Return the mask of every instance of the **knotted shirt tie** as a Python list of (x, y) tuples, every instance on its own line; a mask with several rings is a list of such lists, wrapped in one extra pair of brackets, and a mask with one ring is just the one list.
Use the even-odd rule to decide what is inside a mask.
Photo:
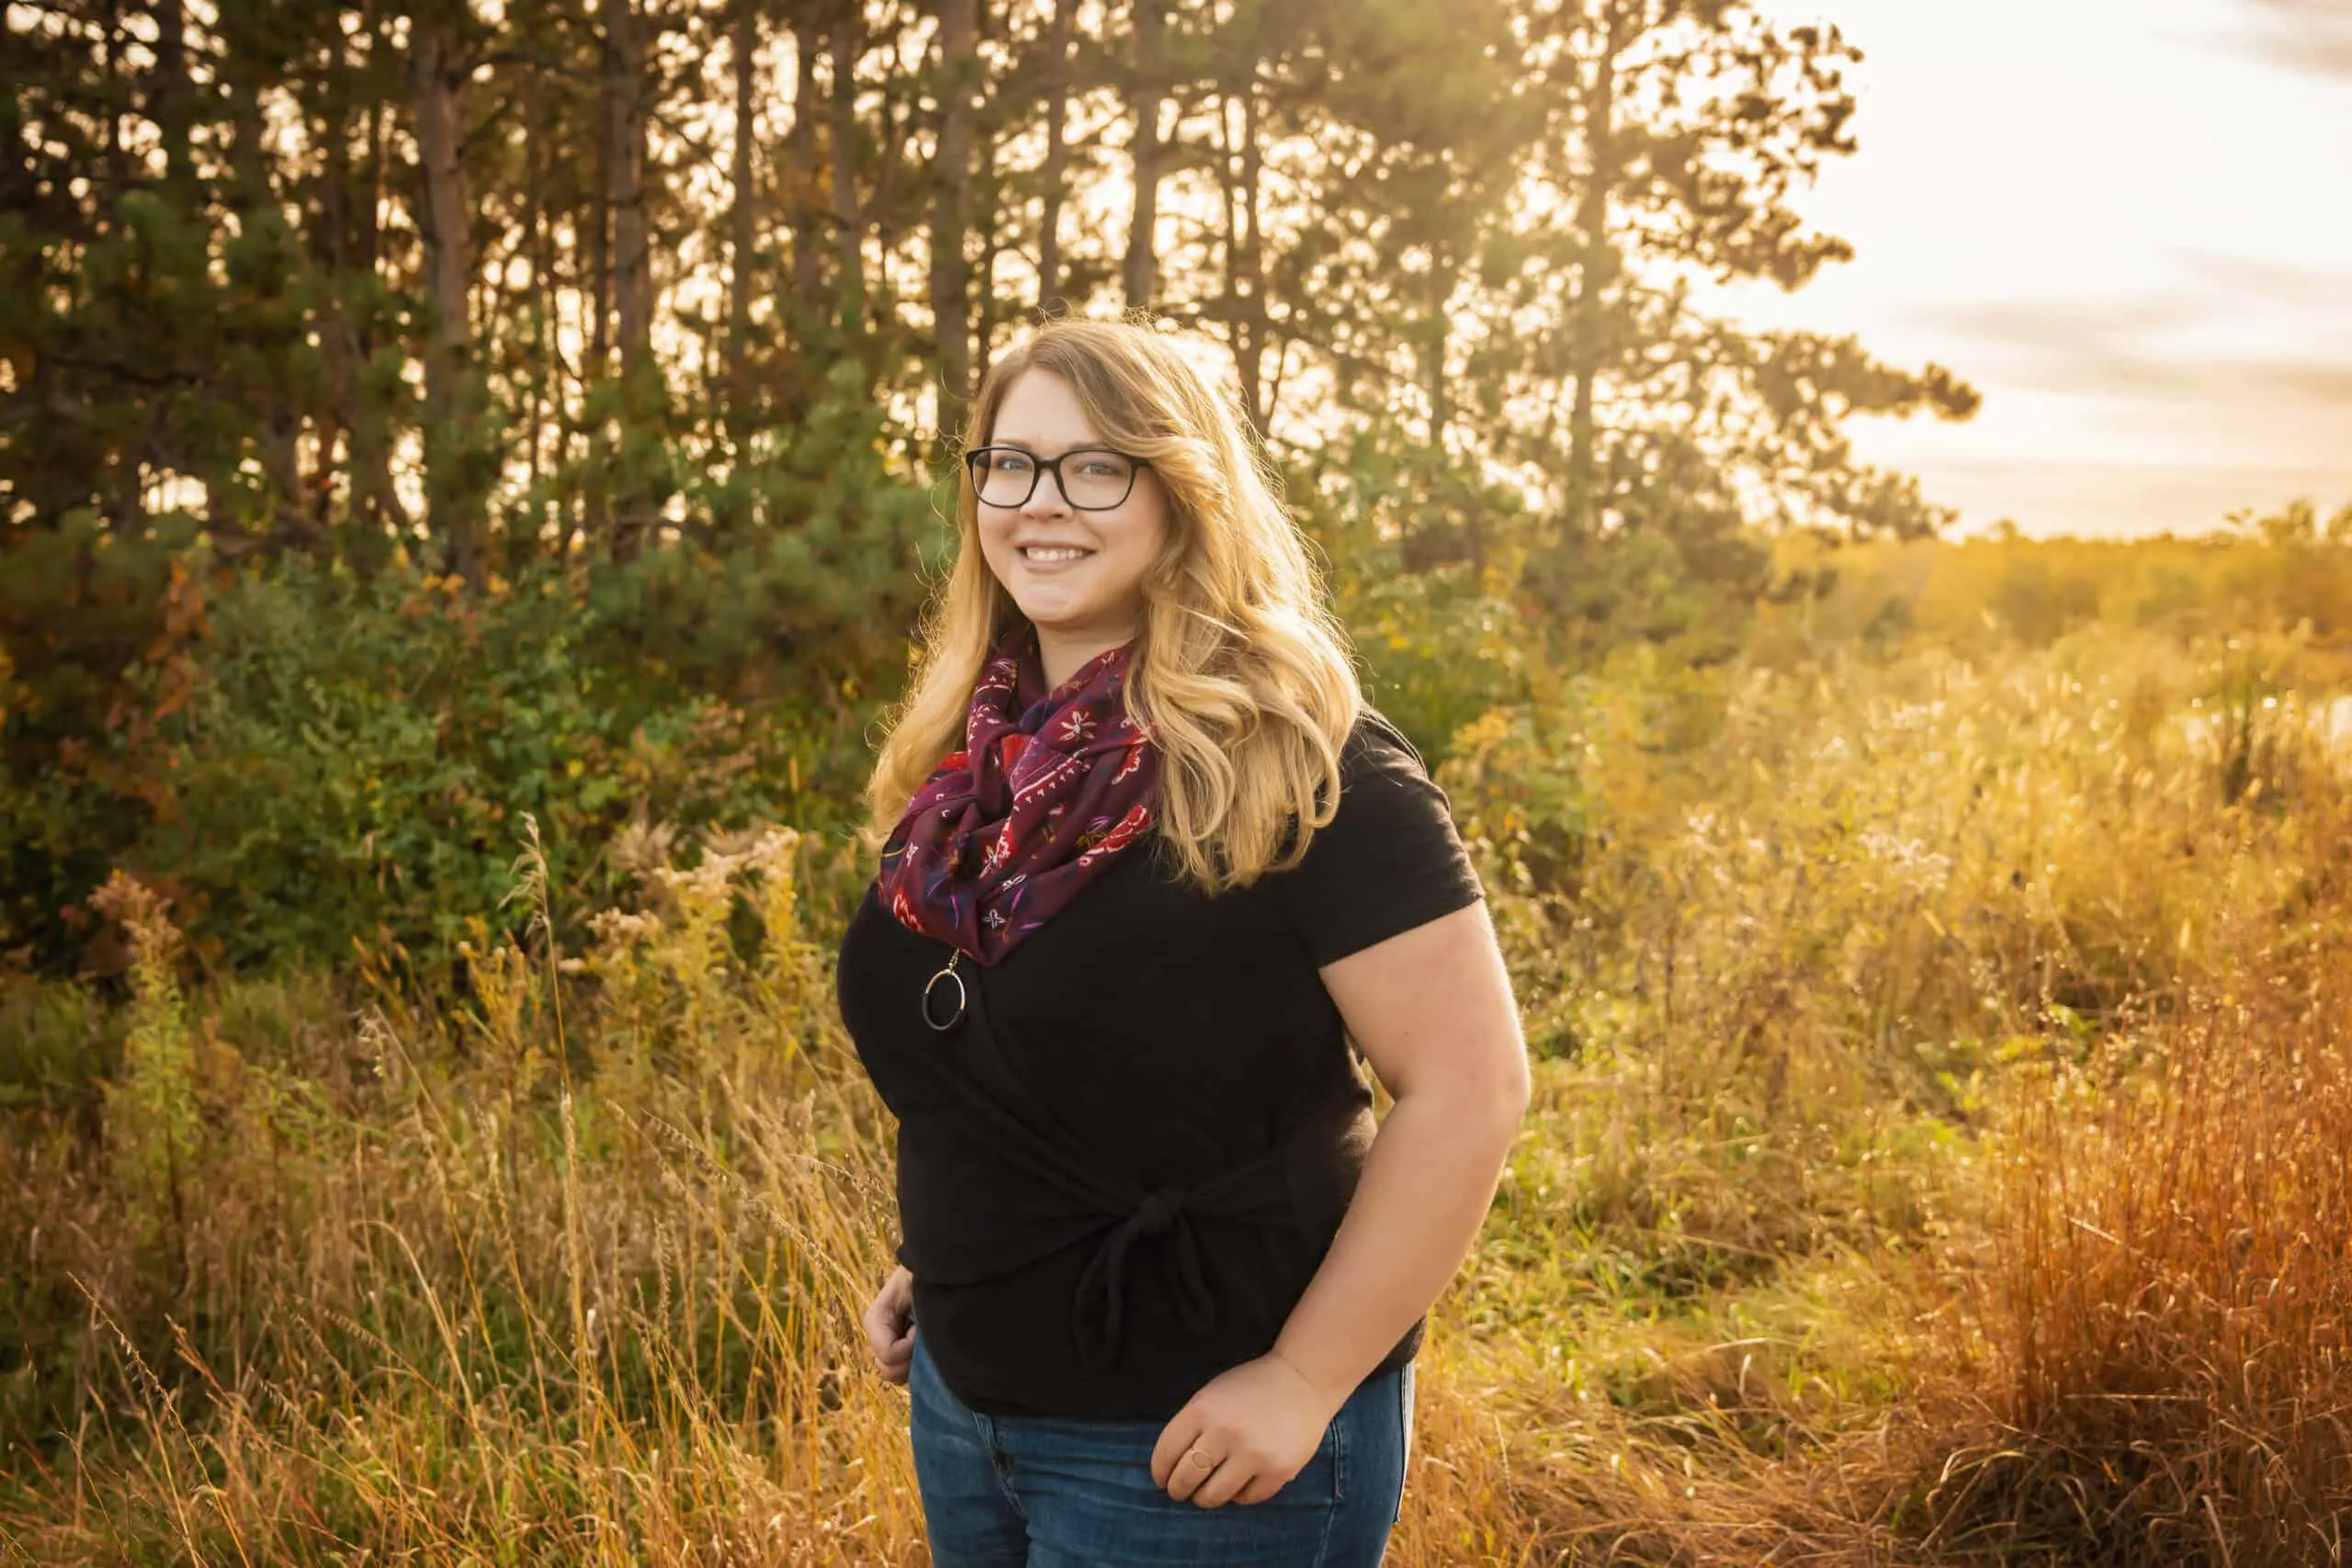
[(1205, 1337), (1214, 1325), (1216, 1304), (1202, 1263), (1194, 1219), (1286, 1224), (1295, 1221), (1282, 1150), (1278, 1148), (1257, 1159), (1192, 1189), (1166, 1184), (1150, 1190), (1098, 1243), (1075, 1286), (1073, 1320), (1081, 1364), (1097, 1371), (1114, 1363), (1124, 1341), (1131, 1257), (1138, 1242), (1156, 1240), (1168, 1269), (1179, 1319), (1194, 1337)]

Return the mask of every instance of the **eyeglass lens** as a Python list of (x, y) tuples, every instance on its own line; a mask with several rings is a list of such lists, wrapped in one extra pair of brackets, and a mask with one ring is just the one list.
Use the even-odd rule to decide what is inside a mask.
[(1014, 448), (991, 447), (974, 452), (971, 463), (974, 483), (981, 500), (997, 506), (1025, 505), (1045, 468), (1054, 468), (1068, 503), (1080, 510), (1106, 509), (1124, 502), (1133, 484), (1135, 466), (1128, 458), (1106, 450), (1075, 451), (1047, 462)]

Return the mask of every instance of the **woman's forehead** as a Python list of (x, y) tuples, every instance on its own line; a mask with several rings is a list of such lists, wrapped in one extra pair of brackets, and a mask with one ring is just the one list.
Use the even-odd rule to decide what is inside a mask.
[(1032, 370), (1020, 375), (1008, 389), (996, 412), (990, 441), (1038, 449), (1056, 449), (1097, 444), (1100, 439), (1067, 380), (1049, 372)]

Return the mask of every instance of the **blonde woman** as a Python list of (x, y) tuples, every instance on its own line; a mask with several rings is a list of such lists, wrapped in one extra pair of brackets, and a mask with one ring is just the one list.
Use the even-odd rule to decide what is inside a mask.
[[(899, 1128), (899, 1263), (864, 1318), (883, 1377), (910, 1385), (910, 1438), (934, 1562), (945, 1568), (1376, 1564), (1400, 1509), (1422, 1318), (1474, 1239), (1528, 1095), (1522, 1038), (1476, 874), (1418, 754), (1363, 698), (1342, 636), (1245, 424), (1162, 334), (1130, 321), (1066, 320), (1043, 325), (990, 369), (966, 432), (957, 560), (930, 609), (922, 663), (884, 742), (869, 792), (880, 867), (838, 954), (842, 1015)], [(1378, 1128), (1349, 1039), (1396, 1100)]]

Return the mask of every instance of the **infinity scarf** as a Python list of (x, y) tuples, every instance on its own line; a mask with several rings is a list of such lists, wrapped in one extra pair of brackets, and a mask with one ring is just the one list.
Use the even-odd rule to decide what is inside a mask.
[(911, 931), (947, 942), (984, 964), (993, 964), (1064, 908), (1155, 820), (1161, 755), (1127, 716), (1124, 700), (1131, 643), (1097, 655), (1050, 693), (1045, 690), (1037, 633), (1027, 621), (1018, 621), (1001, 641), (972, 691), (964, 750), (948, 754), (916, 793), (882, 851), (876, 885), (892, 915)]

